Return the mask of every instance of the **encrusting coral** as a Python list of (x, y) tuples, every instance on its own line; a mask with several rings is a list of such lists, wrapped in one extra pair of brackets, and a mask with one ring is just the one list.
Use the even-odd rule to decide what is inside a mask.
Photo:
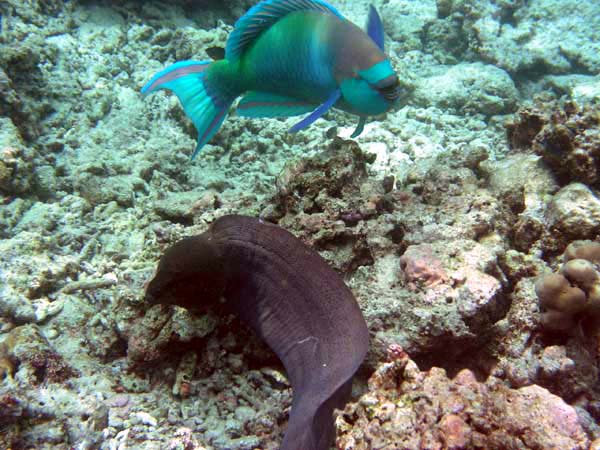
[(433, 255), (432, 246), (425, 244), (420, 245), (410, 246), (400, 259), (400, 266), (403, 273), (405, 282), (410, 290), (416, 290), (418, 286), (433, 287), (448, 282), (449, 278), (442, 264), (441, 260)]
[(470, 369), (462, 369), (453, 378), (437, 366), (425, 371), (421, 370), (399, 346), (388, 349), (388, 362), (381, 364), (368, 381), (369, 390), (354, 403), (348, 404), (336, 421), (338, 433), (337, 448), (347, 450), (388, 449), (549, 449), (554, 448), (579, 450), (588, 449), (589, 441), (578, 419), (576, 409), (537, 384), (511, 389), (499, 379), (492, 376), (480, 383)]
[(515, 121), (509, 122), (506, 126), (508, 140), (513, 149), (525, 149), (531, 147), (553, 171), (562, 184), (567, 184), (572, 181), (578, 181), (593, 186), (598, 186), (600, 182), (600, 109), (599, 105), (580, 106), (573, 102), (568, 102), (561, 106), (555, 102), (547, 102), (531, 107), (526, 107), (520, 110)]
[(542, 276), (537, 280), (535, 289), (540, 302), (540, 306), (545, 310), (542, 314), (542, 324), (547, 330), (560, 331), (568, 330), (573, 327), (579, 315), (583, 319), (600, 317), (600, 243), (589, 241), (575, 241), (568, 246), (564, 254), (564, 263), (559, 273), (554, 273)]
[(22, 373), (21, 377), (36, 384), (47, 382), (61, 382), (76, 374), (75, 370), (70, 367), (61, 355), (54, 351), (48, 341), (42, 334), (38, 326), (34, 325), (25, 325), (14, 328), (0, 345), (0, 374), (13, 376), (16, 368)]

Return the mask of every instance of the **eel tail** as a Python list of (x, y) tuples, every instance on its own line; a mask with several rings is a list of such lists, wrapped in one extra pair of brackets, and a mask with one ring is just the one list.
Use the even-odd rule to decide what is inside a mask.
[(219, 129), (232, 103), (238, 95), (225, 87), (226, 80), (219, 81), (218, 77), (210, 75), (215, 65), (227, 64), (226, 60), (220, 61), (181, 61), (173, 64), (157, 74), (142, 88), (141, 92), (146, 95), (160, 89), (166, 89), (176, 93), (188, 117), (192, 120), (198, 133), (197, 145), (190, 159), (194, 159), (201, 149)]

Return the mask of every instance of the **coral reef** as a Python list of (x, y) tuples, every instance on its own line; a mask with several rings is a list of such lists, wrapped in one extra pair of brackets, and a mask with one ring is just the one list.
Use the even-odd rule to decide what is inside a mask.
[(365, 237), (366, 233), (361, 225), (378, 216), (387, 208), (391, 208), (391, 197), (385, 193), (381, 184), (367, 182), (367, 161), (373, 161), (373, 155), (366, 154), (354, 141), (346, 141), (335, 137), (324, 151), (313, 157), (288, 162), (276, 180), (277, 193), (261, 213), (262, 218), (275, 221), (287, 229), (295, 230), (297, 234), (313, 247), (319, 250), (334, 267), (343, 272), (352, 272), (356, 267), (371, 264), (372, 257)]
[[(477, 58), (493, 64), (511, 73), (518, 73), (527, 76), (537, 73), (567, 73), (578, 70), (584, 73), (597, 73), (600, 66), (596, 43), (590, 34), (592, 28), (598, 26), (599, 6), (594, 1), (581, 4), (574, 0), (569, 0), (558, 2), (554, 0), (481, 2), (476, 0), (442, 0), (437, 2), (437, 18), (424, 27), (426, 34), (425, 42), (429, 50), (437, 57), (449, 62), (461, 59)], [(581, 16), (568, 13), (578, 8)]]
[(130, 365), (136, 365), (142, 363), (152, 363), (161, 357), (169, 345), (175, 342), (184, 343), (207, 336), (216, 328), (216, 318), (211, 315), (194, 316), (184, 309), (179, 307), (168, 308), (164, 307), (157, 307), (152, 309), (141, 318), (134, 320), (127, 320), (129, 314), (122, 311), (115, 311), (115, 315), (123, 320), (117, 324), (121, 335), (127, 338), (127, 355)]
[[(372, 344), (355, 386), (355, 404), (338, 419), (340, 444), (377, 448), (398, 439), (409, 447), (422, 435), (424, 447), (495, 448), (500, 440), (516, 448), (597, 448), (600, 435), (600, 368), (594, 320), (586, 319), (596, 287), (579, 276), (598, 273), (595, 250), (582, 240), (598, 242), (600, 220), (597, 99), (600, 91), (597, 33), (600, 3), (590, 0), (439, 0), (375, 2), (385, 23), (385, 47), (404, 84), (415, 88), (407, 106), (367, 123), (360, 137), (350, 141), (355, 119), (334, 110), (297, 135), (286, 132), (296, 120), (230, 118), (193, 163), (189, 159), (197, 135), (174, 98), (160, 94), (144, 100), (138, 91), (154, 72), (179, 59), (206, 59), (209, 48), (223, 47), (234, 23), (256, 1), (194, 2), (186, 0), (142, 2), (0, 1), (0, 435), (0, 448), (175, 448), (217, 450), (274, 449), (285, 431), (292, 398), (285, 371), (271, 351), (233, 316), (145, 305), (143, 290), (164, 250), (183, 237), (202, 233), (219, 217), (232, 213), (258, 216), (281, 225), (321, 254), (347, 282), (365, 315)], [(334, 6), (357, 24), (365, 20), (366, 6), (355, 0), (338, 0)], [(580, 299), (577, 314), (547, 307), (563, 306), (562, 288)], [(566, 331), (552, 331), (544, 324), (551, 310), (572, 324)], [(559, 293), (540, 303), (535, 284), (547, 278)], [(413, 360), (381, 364), (400, 344)], [(376, 369), (369, 392), (365, 382)]]
[(22, 195), (32, 192), (34, 185), (34, 174), (32, 161), (33, 157), (32, 151), (25, 145), (19, 132), (10, 119), (6, 117), (0, 117), (0, 192), (5, 200), (16, 194)]
[(561, 331), (574, 329), (577, 316), (591, 322), (600, 331), (600, 274), (599, 270), (600, 256), (600, 243), (587, 241), (575, 241), (568, 246), (564, 255), (564, 263), (559, 273), (550, 274), (540, 277), (536, 284), (536, 293), (540, 301), (540, 305), (545, 311), (542, 316), (542, 324), (550, 330)]
[(548, 254), (557, 254), (562, 253), (571, 241), (579, 239), (594, 239), (600, 229), (600, 200), (590, 188), (580, 183), (571, 183), (558, 191), (547, 204), (542, 219), (544, 226), (543, 231), (539, 237), (540, 241), (540, 247)]
[(419, 82), (413, 96), (413, 102), (422, 105), (431, 105), (448, 110), (453, 110), (463, 113), (480, 113), (486, 116), (491, 116), (513, 112), (517, 105), (517, 90), (511, 77), (504, 71), (495, 66), (478, 63), (462, 63), (451, 67), (442, 74), (432, 76)]
[(514, 121), (507, 123), (507, 135), (512, 148), (521, 150), (532, 148), (553, 171), (562, 185), (572, 182), (578, 182), (597, 187), (600, 182), (600, 106), (594, 104), (590, 105), (580, 106), (573, 102), (568, 102), (563, 105), (553, 102), (547, 102), (524, 108), (519, 111)]
[(399, 448), (410, 449), (433, 448), (474, 449), (478, 448), (495, 449), (534, 449), (565, 448), (583, 450), (588, 448), (590, 442), (579, 420), (575, 409), (545, 389), (535, 385), (514, 389), (509, 388), (493, 377), (483, 382), (478, 381), (471, 371), (464, 369), (452, 378), (448, 377), (444, 370), (437, 368), (421, 371), (407, 355), (399, 354), (396, 360), (381, 365), (370, 378), (368, 392), (361, 396), (356, 403), (347, 406), (338, 418), (338, 448), (361, 450), (380, 448)]
[(408, 247), (400, 259), (400, 267), (405, 277), (405, 281), (411, 290), (416, 290), (419, 285), (426, 288), (434, 287), (449, 281), (447, 274), (442, 265), (441, 260), (433, 256), (433, 250), (431, 246), (427, 244), (423, 244)]
[[(12, 329), (4, 339), (0, 347), (3, 353), (2, 358), (5, 362), (8, 370), (6, 374), (11, 377), (16, 377), (24, 382), (31, 382), (37, 384), (48, 382), (61, 382), (77, 374), (56, 351), (52, 349), (48, 341), (42, 334), (40, 329), (34, 325), (24, 325)], [(18, 366), (18, 372), (14, 372)]]

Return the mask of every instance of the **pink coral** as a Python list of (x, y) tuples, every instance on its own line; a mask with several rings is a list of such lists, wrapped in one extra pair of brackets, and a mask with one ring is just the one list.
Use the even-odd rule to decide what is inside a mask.
[(472, 371), (463, 368), (453, 379), (442, 369), (435, 366), (424, 372), (407, 356), (402, 359), (382, 364), (370, 378), (367, 392), (355, 403), (349, 403), (336, 422), (338, 430), (337, 447), (344, 450), (396, 449), (416, 450), (425, 449), (501, 450), (512, 449), (559, 449), (588, 450), (590, 442), (574, 408), (542, 387), (535, 385), (512, 389), (497, 378), (491, 377), (484, 381), (478, 381)]
[(431, 288), (439, 285), (448, 282), (449, 278), (439, 259), (433, 255), (433, 250), (431, 246), (427, 244), (409, 246), (400, 260), (400, 265), (404, 275), (404, 279), (409, 289), (415, 290), (419, 287)]

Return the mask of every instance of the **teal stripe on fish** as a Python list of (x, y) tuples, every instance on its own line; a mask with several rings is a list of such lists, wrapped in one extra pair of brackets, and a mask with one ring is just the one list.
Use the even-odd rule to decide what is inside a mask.
[(395, 74), (395, 73), (388, 58), (364, 70), (361, 70), (358, 72), (361, 77), (371, 84), (375, 85), (381, 80)]
[(251, 91), (244, 96), (238, 104), (236, 111), (239, 115), (246, 117), (287, 117), (306, 113), (312, 111), (316, 105), (289, 97), (263, 92), (255, 91)]
[(164, 89), (175, 90), (171, 87), (176, 84), (176, 80), (189, 75), (191, 76), (195, 74), (198, 75), (198, 79), (200, 79), (201, 75), (208, 67), (211, 62), (209, 61), (180, 61), (170, 66), (166, 69), (158, 73), (142, 88), (141, 92), (146, 95), (160, 89)]
[(344, 100), (353, 105), (360, 105), (360, 115), (377, 115), (389, 110), (389, 104), (376, 90), (372, 89), (367, 80), (352, 78), (343, 81), (341, 84), (341, 88), (344, 96)]

